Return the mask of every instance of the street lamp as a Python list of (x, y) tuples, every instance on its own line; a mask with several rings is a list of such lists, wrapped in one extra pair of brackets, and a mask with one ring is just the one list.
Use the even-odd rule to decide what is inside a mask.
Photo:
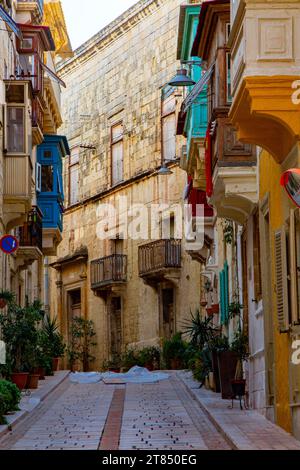
[(163, 164), (157, 174), (160, 176), (168, 176), (173, 174), (173, 172), (167, 167), (166, 163), (163, 163)]
[(288, 195), (293, 202), (299, 207), (300, 207), (300, 169), (290, 169), (283, 174), (281, 178), (280, 184), (284, 187)]
[(183, 67), (184, 65), (195, 66), (202, 66), (202, 62), (200, 61), (181, 61), (181, 68), (177, 70), (176, 74), (168, 84), (173, 87), (189, 87), (194, 85), (197, 83), (188, 75), (188, 71)]
[(188, 73), (186, 69), (182, 68), (177, 70), (177, 72), (176, 76), (172, 78), (172, 79), (168, 84), (173, 87), (187, 87), (195, 85), (196, 83), (192, 78), (188, 76)]
[(167, 164), (166, 166), (166, 162), (172, 162), (176, 164), (178, 164), (179, 159), (176, 156), (176, 159), (164, 159), (164, 160), (160, 169), (159, 169), (157, 174), (160, 176), (168, 176), (173, 174), (173, 173), (170, 168), (168, 168)]

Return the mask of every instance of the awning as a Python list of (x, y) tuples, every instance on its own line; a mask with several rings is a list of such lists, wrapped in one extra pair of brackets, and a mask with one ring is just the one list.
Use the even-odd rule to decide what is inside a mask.
[(8, 13), (6, 12), (2, 6), (0, 6), (0, 16), (7, 25), (11, 30), (12, 32), (16, 34), (17, 37), (21, 40), (22, 40), (22, 33), (18, 26)]
[(45, 64), (41, 61), (40, 62), (42, 67), (46, 73), (58, 83), (65, 88), (66, 88), (66, 85), (64, 81), (59, 78), (57, 74), (53, 71)]
[(201, 78), (195, 85), (193, 89), (186, 98), (183, 103), (183, 112), (187, 112), (190, 107), (195, 101), (198, 97), (201, 92), (208, 83), (213, 73), (215, 65), (215, 63), (213, 63), (210, 67), (204, 74)]

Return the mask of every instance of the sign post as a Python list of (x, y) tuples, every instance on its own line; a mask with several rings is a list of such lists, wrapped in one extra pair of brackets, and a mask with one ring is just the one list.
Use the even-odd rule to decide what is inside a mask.
[(0, 240), (0, 249), (6, 254), (12, 254), (16, 252), (18, 250), (19, 246), (19, 242), (17, 238), (11, 235), (4, 235)]

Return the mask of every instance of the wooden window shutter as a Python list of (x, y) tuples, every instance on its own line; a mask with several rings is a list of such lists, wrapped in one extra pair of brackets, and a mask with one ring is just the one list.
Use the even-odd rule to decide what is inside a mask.
[(224, 292), (224, 271), (221, 271), (220, 274), (220, 304), (221, 316), (220, 321), (221, 319), (221, 325), (224, 325), (225, 323), (225, 306), (224, 297), (225, 299)]
[(290, 231), (289, 238), (290, 260), (290, 270), (291, 296), (291, 315), (293, 324), (297, 324), (299, 320), (298, 309), (298, 283), (297, 260), (296, 237), (296, 227), (295, 210), (291, 208), (290, 215)]
[(260, 261), (261, 255), (260, 244), (259, 221), (258, 211), (254, 214), (253, 221), (253, 250), (254, 272), (254, 290), (255, 300), (257, 301), (261, 300), (262, 296), (262, 288), (261, 269), (261, 265)]
[(288, 290), (288, 280), (287, 257), (286, 232), (284, 226), (281, 229), (275, 232), (275, 276), (276, 288), (277, 306), (277, 310), (278, 326), (281, 333), (288, 332), (289, 328), (289, 313)]

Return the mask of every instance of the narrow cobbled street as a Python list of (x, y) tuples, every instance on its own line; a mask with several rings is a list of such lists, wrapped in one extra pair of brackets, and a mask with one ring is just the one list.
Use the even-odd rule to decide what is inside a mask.
[(199, 405), (179, 379), (173, 376), (169, 380), (155, 384), (129, 384), (125, 386), (114, 386), (102, 384), (73, 384), (67, 379), (28, 417), (0, 441), (0, 449), (13, 450), (122, 450), (134, 449), (197, 450), (230, 450), (230, 446), (207, 418)]

